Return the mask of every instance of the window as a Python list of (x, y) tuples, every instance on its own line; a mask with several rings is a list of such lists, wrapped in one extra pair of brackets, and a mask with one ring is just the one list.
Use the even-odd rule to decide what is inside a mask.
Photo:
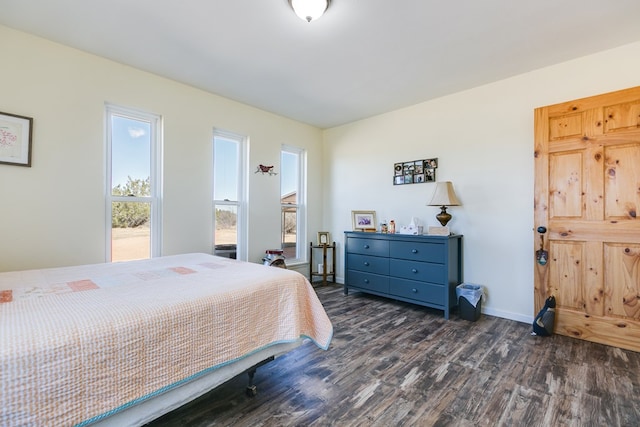
[(303, 243), (306, 239), (305, 216), (305, 205), (306, 201), (305, 190), (306, 179), (304, 150), (289, 146), (283, 146), (281, 153), (281, 241), (283, 251), (288, 263), (304, 262), (306, 252)]
[(247, 260), (246, 205), (246, 190), (245, 186), (246, 164), (245, 156), (246, 150), (246, 138), (226, 132), (215, 129), (213, 141), (213, 194), (214, 216), (214, 254), (235, 259)]
[(161, 147), (160, 134), (161, 118), (157, 115), (111, 105), (106, 105), (107, 175), (106, 204), (108, 222), (106, 223), (107, 261), (123, 261), (161, 256)]

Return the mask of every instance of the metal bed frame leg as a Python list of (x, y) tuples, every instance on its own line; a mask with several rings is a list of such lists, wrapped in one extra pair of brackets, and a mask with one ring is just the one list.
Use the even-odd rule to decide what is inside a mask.
[(249, 381), (248, 385), (246, 389), (246, 395), (249, 397), (253, 397), (257, 395), (257, 388), (254, 382), (254, 377), (256, 372), (258, 368), (274, 360), (276, 357), (272, 356), (255, 365), (248, 370), (247, 373), (249, 377)]

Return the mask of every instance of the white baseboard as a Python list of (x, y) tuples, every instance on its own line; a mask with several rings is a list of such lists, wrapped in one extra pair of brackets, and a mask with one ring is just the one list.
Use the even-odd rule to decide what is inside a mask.
[(530, 324), (533, 322), (533, 316), (525, 315), (518, 313), (509, 312), (501, 310), (497, 310), (490, 307), (482, 307), (482, 313), (488, 315), (502, 318)]

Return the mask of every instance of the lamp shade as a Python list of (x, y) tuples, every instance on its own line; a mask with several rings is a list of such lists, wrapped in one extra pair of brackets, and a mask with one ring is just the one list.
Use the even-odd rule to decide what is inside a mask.
[(310, 22), (321, 17), (329, 6), (330, 0), (288, 0), (292, 8), (296, 14), (298, 16), (305, 21)]
[(454, 191), (452, 182), (448, 181), (442, 182), (437, 182), (435, 191), (431, 200), (427, 205), (430, 206), (457, 206), (461, 205)]

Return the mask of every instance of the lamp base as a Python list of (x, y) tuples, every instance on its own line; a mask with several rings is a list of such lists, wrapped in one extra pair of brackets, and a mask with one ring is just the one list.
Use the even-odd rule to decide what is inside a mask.
[(446, 206), (441, 206), (441, 211), (437, 216), (436, 214), (436, 218), (440, 223), (443, 227), (450, 221), (452, 217), (446, 210)]

